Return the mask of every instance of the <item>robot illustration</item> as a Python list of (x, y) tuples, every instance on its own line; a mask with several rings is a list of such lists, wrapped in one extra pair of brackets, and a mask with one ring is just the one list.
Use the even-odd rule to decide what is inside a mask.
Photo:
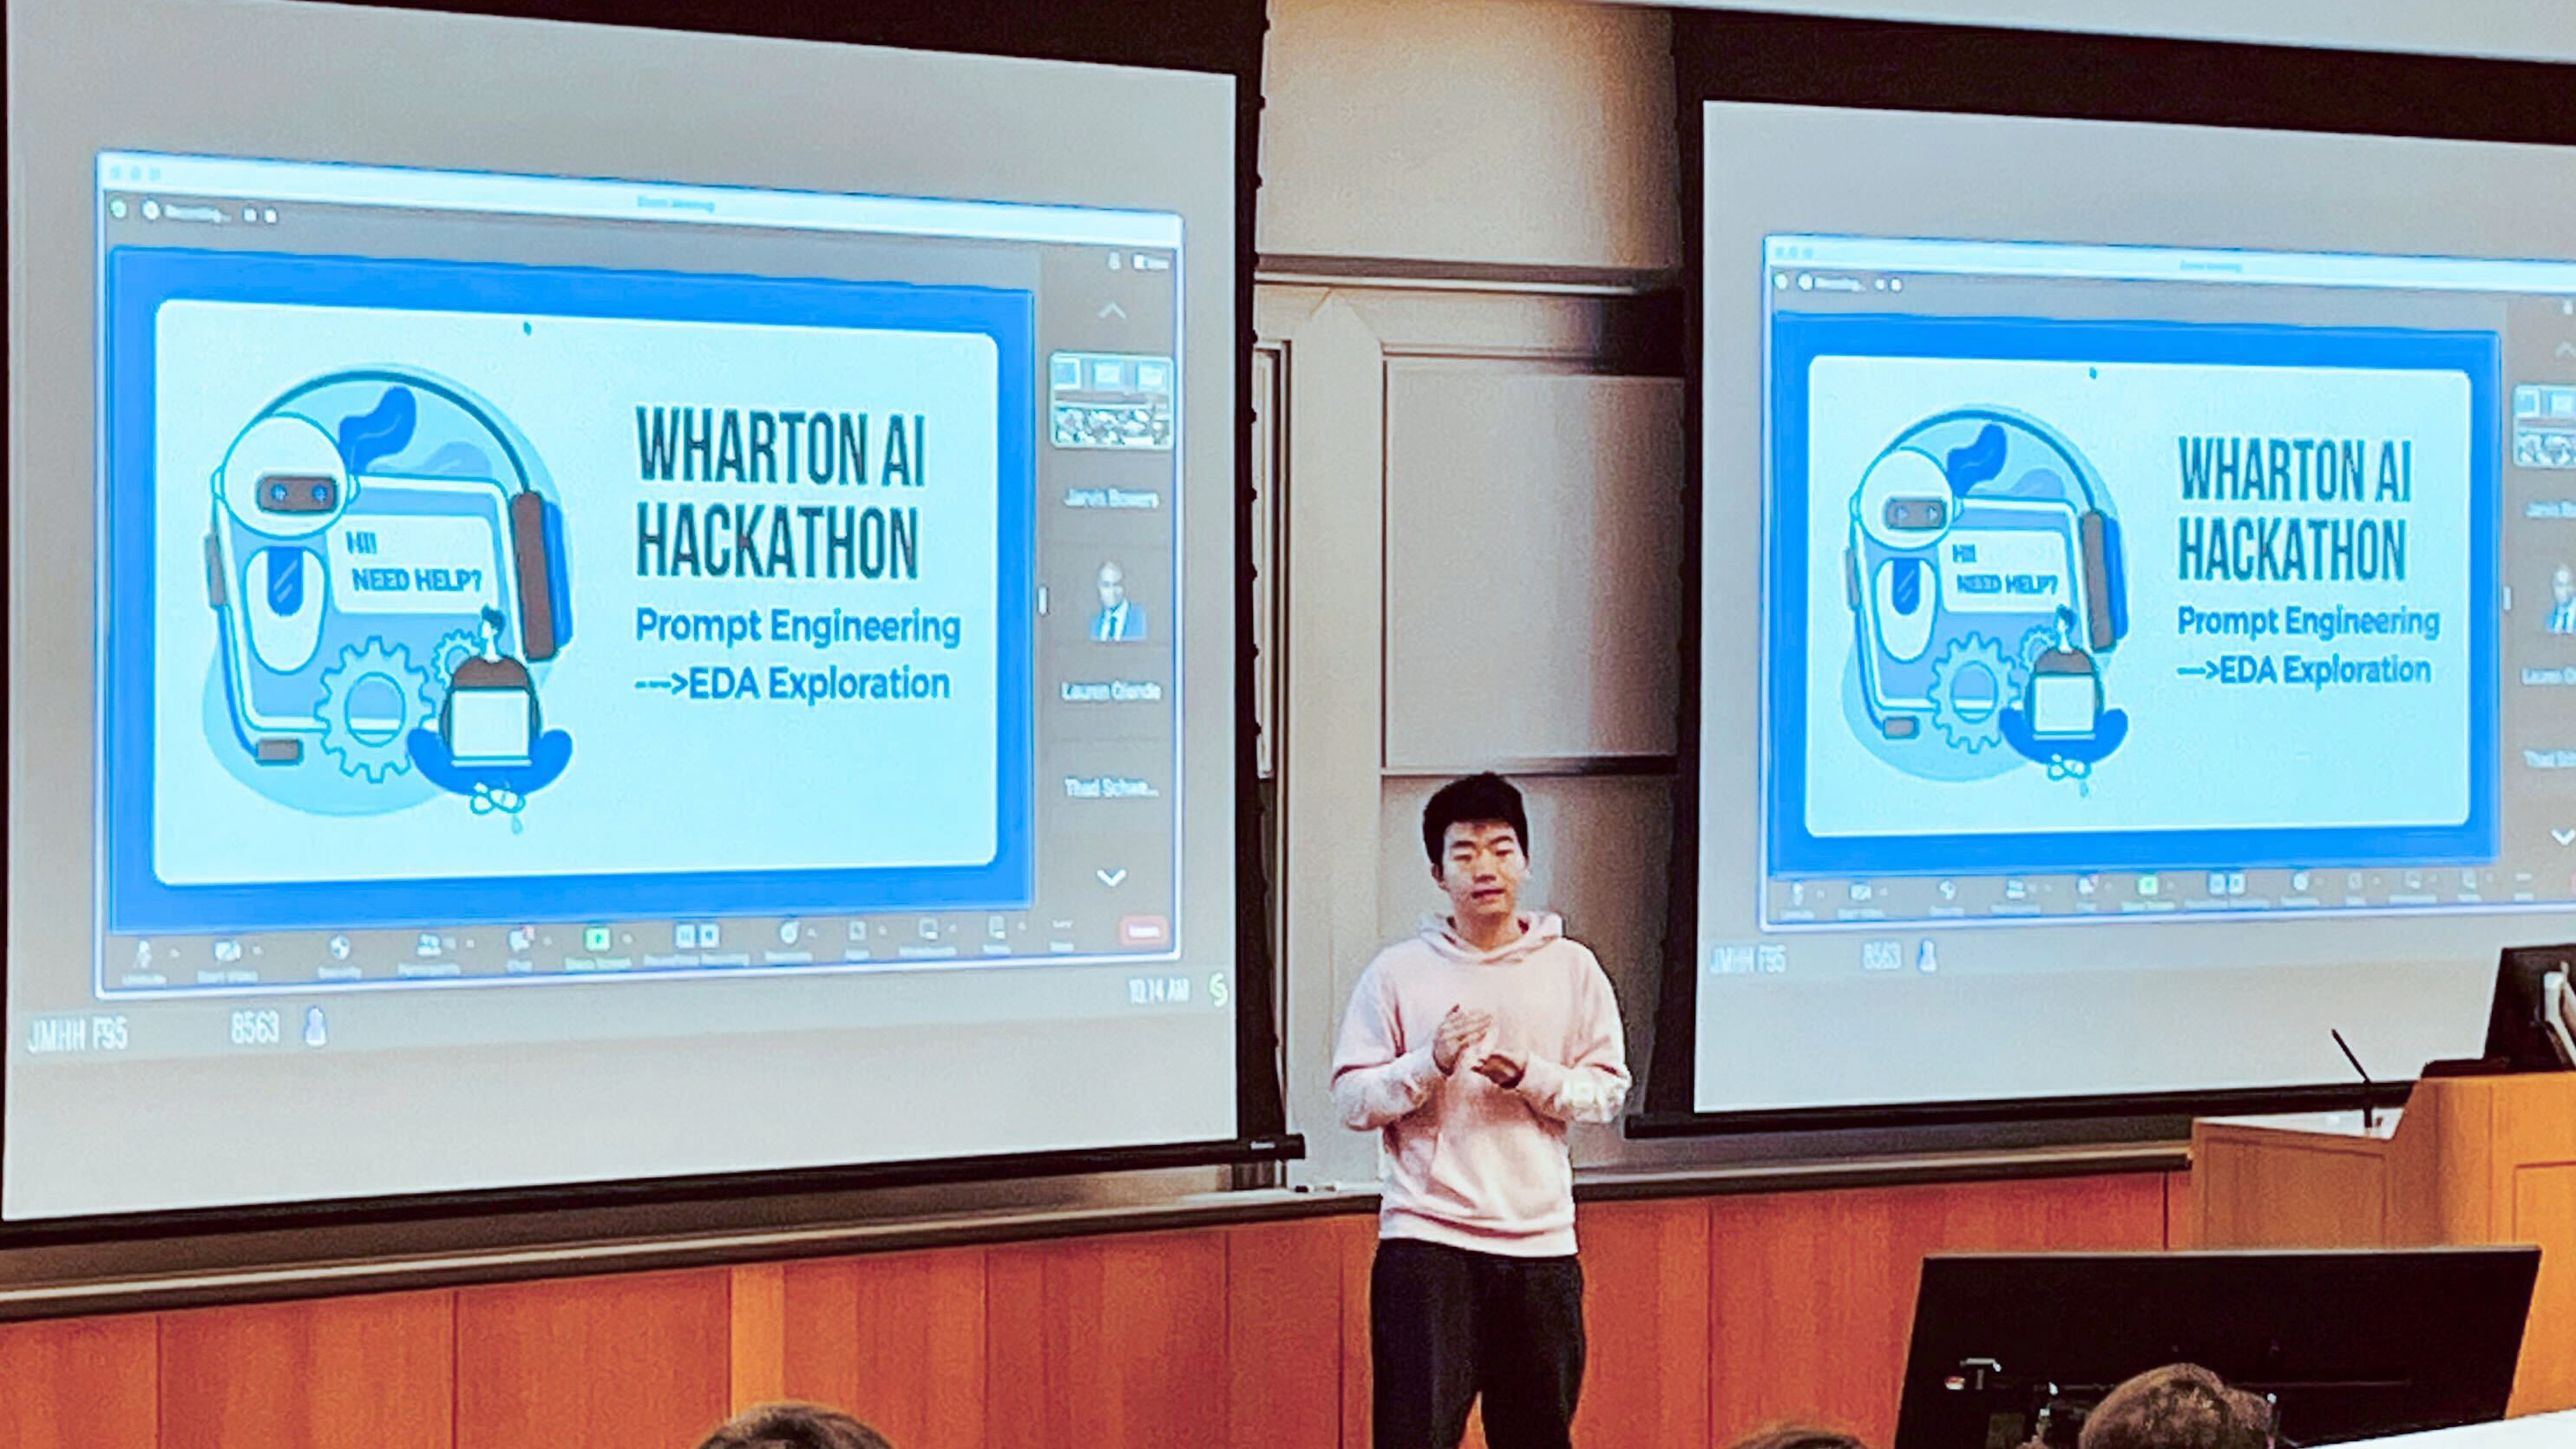
[[(570, 639), (562, 522), (532, 448), (463, 388), (415, 370), (385, 368), (334, 373), (287, 390), (240, 430), (211, 476), (212, 522), (204, 544), (209, 601), (216, 615), (222, 722), (215, 744), (253, 786), (301, 808), (344, 814), (378, 813), (414, 804), (436, 789), (471, 795), (496, 770), (521, 794), (560, 772), (568, 737), (549, 747), (539, 731), (514, 746), (490, 702), (504, 639), (531, 726), (537, 681), (529, 666), (551, 660)], [(448, 751), (460, 714), (467, 720), (468, 754)]]
[(1846, 601), (1854, 619), (1855, 726), (1872, 752), (1917, 776), (1954, 780), (1987, 778), (2028, 763), (2079, 782), (2126, 737), (2127, 716), (2108, 706), (2102, 663), (2128, 631), (2119, 526), (2097, 473), (2075, 448), (2047, 424), (2003, 409), (1976, 407), (1942, 412), (1909, 426), (1871, 461), (1853, 495), (1844, 564)]

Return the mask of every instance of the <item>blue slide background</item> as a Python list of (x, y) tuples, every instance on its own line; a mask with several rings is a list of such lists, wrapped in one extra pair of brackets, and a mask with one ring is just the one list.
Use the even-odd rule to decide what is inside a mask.
[[(698, 915), (1023, 908), (1033, 894), (1032, 579), (1034, 568), (1034, 295), (1025, 291), (712, 275), (128, 248), (107, 257), (104, 377), (106, 602), (100, 645), (104, 682), (100, 805), (108, 931), (123, 934), (371, 927)], [(712, 863), (699, 873), (168, 886), (151, 869), (154, 710), (151, 687), (154, 567), (156, 312), (175, 299), (463, 312), (983, 333), (999, 353), (998, 459), (998, 848), (991, 862), (967, 867), (747, 872)], [(700, 789), (681, 797), (703, 804), (723, 797)], [(193, 716), (196, 699), (168, 702)]]
[[(1773, 876), (1987, 874), (2209, 868), (2298, 868), (2385, 863), (2427, 866), (2489, 862), (2498, 852), (2496, 557), (2500, 507), (2501, 345), (2494, 333), (2249, 325), (1781, 312), (1772, 317), (1769, 374), (1770, 473), (1765, 592), (1768, 737), (1765, 792), (1768, 869)], [(1822, 356), (1983, 359), (2453, 370), (2466, 374), (2471, 389), (2470, 526), (2470, 814), (2458, 827), (2032, 832), (2012, 834), (1817, 836), (1806, 827), (1806, 753), (1812, 729), (1844, 729), (1844, 721), (1807, 718), (1808, 572), (1819, 557), (1838, 561), (1844, 539), (1809, 539), (1809, 374)], [(2356, 773), (2378, 763), (2356, 760)]]

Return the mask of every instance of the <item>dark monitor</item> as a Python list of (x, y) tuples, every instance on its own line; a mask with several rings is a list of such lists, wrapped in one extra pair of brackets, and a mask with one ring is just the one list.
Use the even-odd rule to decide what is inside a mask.
[(2564, 1071), (2576, 1065), (2576, 944), (2507, 949), (2501, 953), (2484, 1054), (2509, 1072)]
[(2063, 1430), (2119, 1382), (2146, 1370), (2177, 1362), (2199, 1363), (2242, 1389), (2275, 1397), (2281, 1445), (2317, 1445), (2501, 1418), (2511, 1390), (2540, 1253), (2534, 1246), (2415, 1249), (1933, 1256), (1924, 1261), (1893, 1449), (2015, 1449), (2052, 1419), (2051, 1442), (2070, 1442)]

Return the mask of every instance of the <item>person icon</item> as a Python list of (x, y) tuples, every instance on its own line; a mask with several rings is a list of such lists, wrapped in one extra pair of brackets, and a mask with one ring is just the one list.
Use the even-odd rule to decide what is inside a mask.
[(1147, 623), (1144, 610), (1126, 595), (1122, 566), (1113, 561), (1104, 563), (1096, 576), (1100, 608), (1091, 621), (1090, 638), (1099, 641), (1135, 641), (1147, 638)]
[(2555, 635), (2576, 635), (2576, 570), (2562, 563), (2553, 572), (2551, 587), (2553, 606), (2547, 618), (2547, 631)]
[(542, 721), (533, 678), (524, 663), (500, 652), (506, 620), (496, 608), (481, 610), (478, 655), (460, 662), (453, 673), (449, 692), (437, 715), (437, 732), (451, 759), (460, 763), (491, 766), (525, 765), (530, 761), (537, 737), (542, 733)]

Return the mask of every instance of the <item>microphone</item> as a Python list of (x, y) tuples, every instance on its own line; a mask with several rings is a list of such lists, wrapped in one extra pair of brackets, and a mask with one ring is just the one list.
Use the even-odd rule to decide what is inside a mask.
[(2375, 1110), (2371, 1098), (2374, 1082), (2338, 1029), (2330, 1028), (2330, 1035), (2363, 1083), (2362, 1119), (2366, 1134), (2375, 1129)]

